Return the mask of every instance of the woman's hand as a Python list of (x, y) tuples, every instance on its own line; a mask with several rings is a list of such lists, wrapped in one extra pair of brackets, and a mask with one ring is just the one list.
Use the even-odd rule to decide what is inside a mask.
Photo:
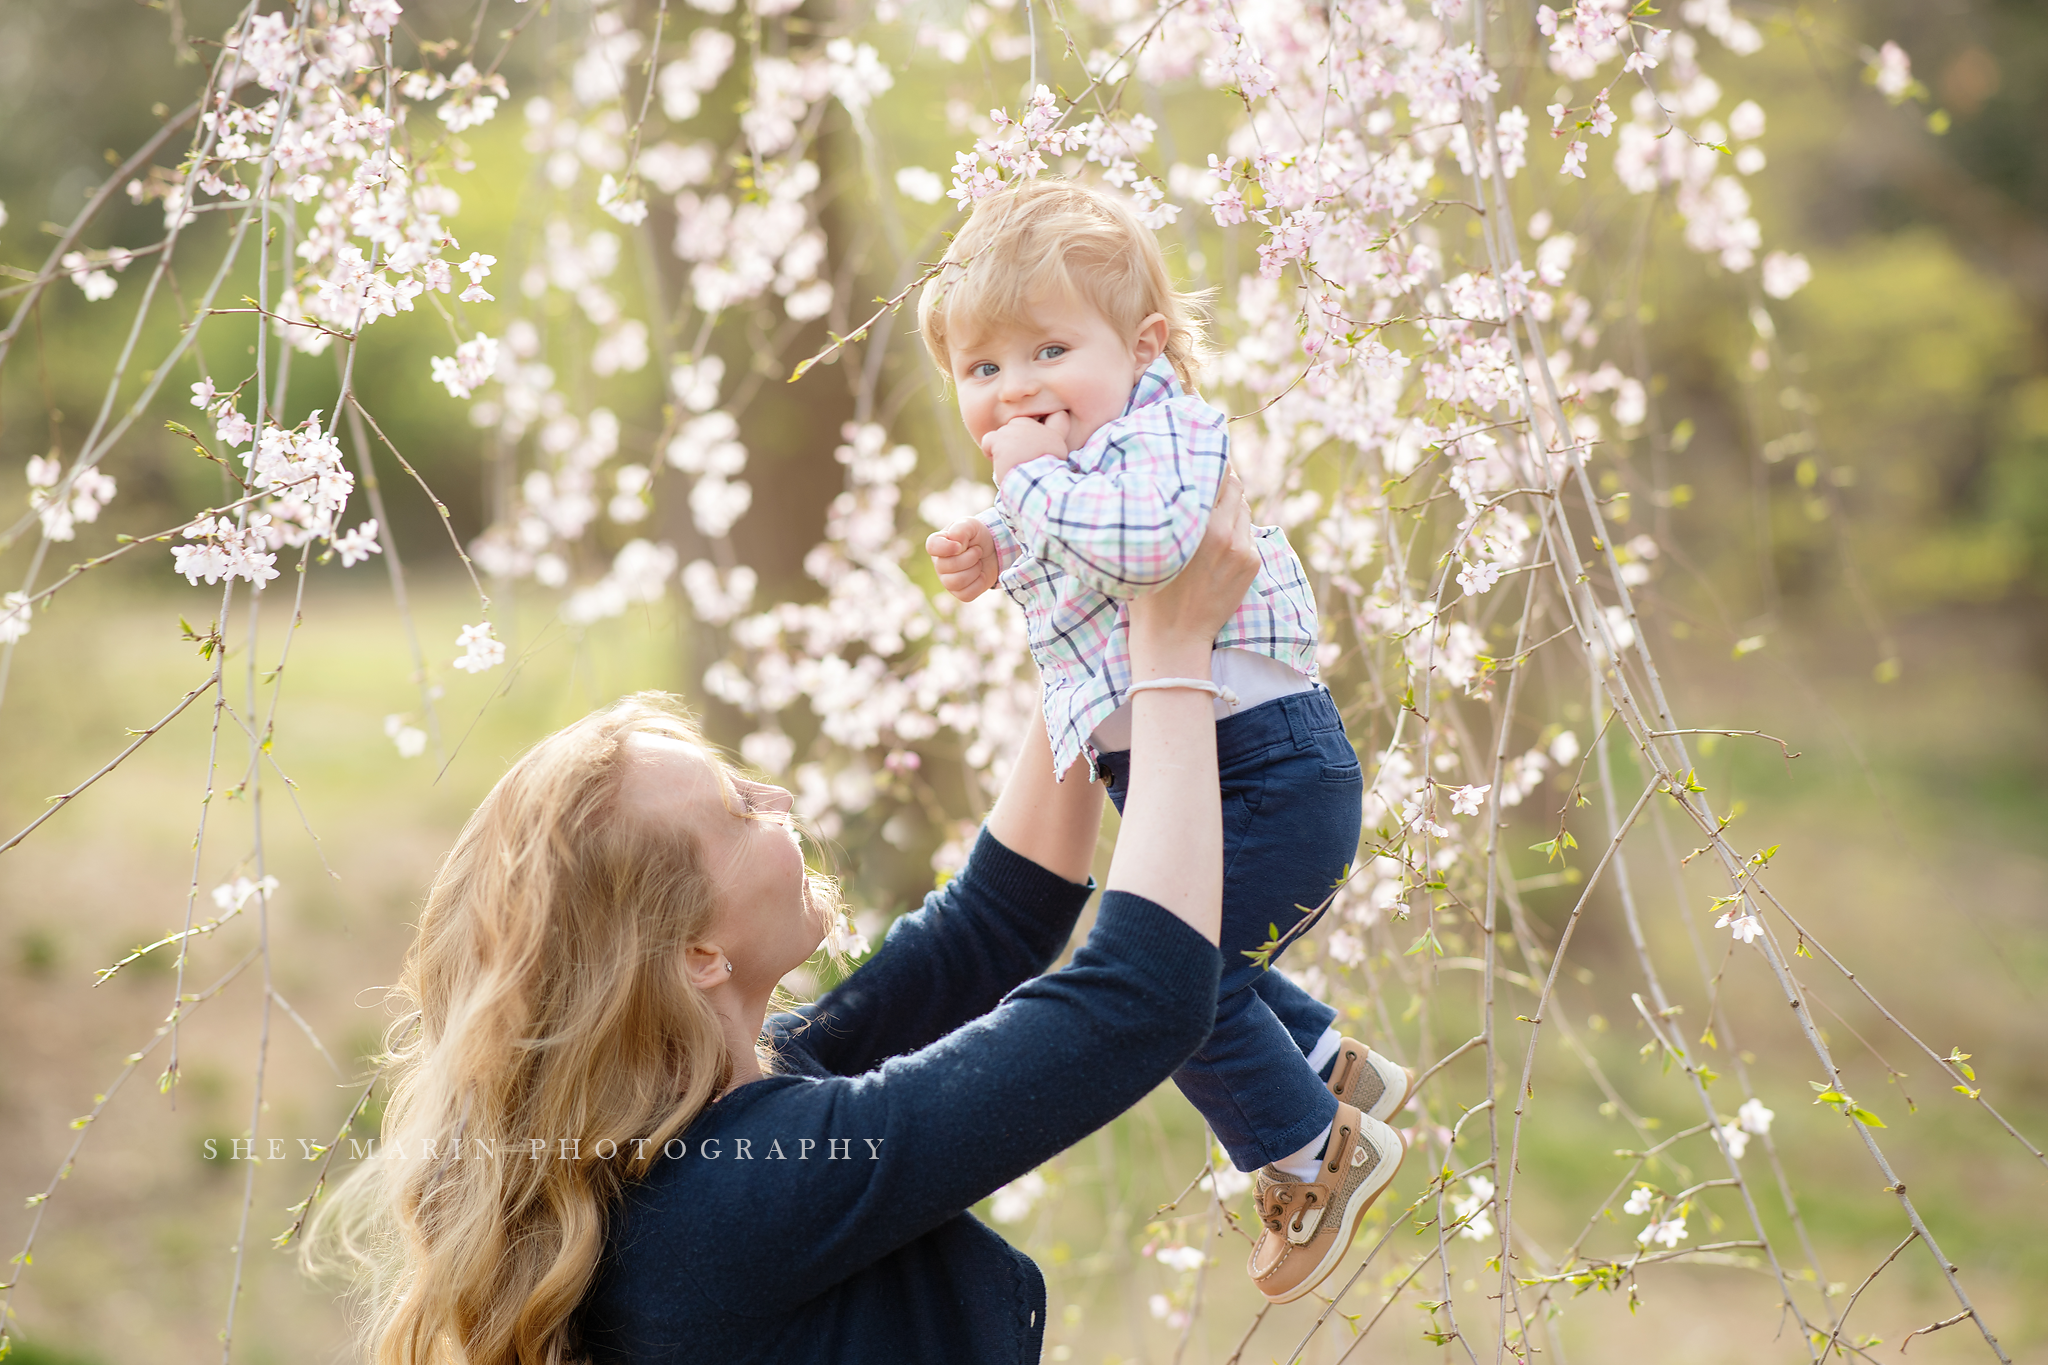
[(1260, 559), (1252, 540), (1249, 510), (1241, 483), (1234, 471), (1226, 470), (1204, 538), (1187, 565), (1163, 587), (1132, 600), (1129, 611), (1133, 680), (1179, 675), (1205, 678), (1209, 675), (1208, 657), (1215, 638), (1239, 606), (1259, 570)]

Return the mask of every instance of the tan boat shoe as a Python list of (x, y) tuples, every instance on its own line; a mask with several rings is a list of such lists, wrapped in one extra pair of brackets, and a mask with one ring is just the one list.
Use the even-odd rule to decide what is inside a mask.
[(1271, 1302), (1288, 1303), (1307, 1295), (1336, 1269), (1350, 1247), (1363, 1214), (1387, 1188), (1406, 1155), (1402, 1136), (1382, 1121), (1365, 1115), (1352, 1105), (1340, 1102), (1327, 1149), (1314, 1181), (1301, 1181), (1268, 1164), (1256, 1176), (1256, 1202), (1264, 1228), (1246, 1267), (1259, 1291)]
[(1388, 1122), (1406, 1106), (1415, 1089), (1415, 1073), (1372, 1050), (1363, 1043), (1349, 1037), (1342, 1037), (1328, 1083), (1331, 1092), (1341, 1103), (1356, 1106), (1365, 1116)]

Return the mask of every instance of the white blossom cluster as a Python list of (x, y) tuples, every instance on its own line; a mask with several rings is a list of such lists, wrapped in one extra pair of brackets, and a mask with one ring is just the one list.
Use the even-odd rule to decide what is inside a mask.
[(1492, 1209), (1496, 1186), (1493, 1181), (1483, 1176), (1467, 1177), (1465, 1193), (1451, 1196), (1450, 1201), (1453, 1218), (1459, 1222), (1458, 1237), (1474, 1241), (1489, 1241), (1495, 1237)]
[(66, 494), (55, 492), (62, 480), (64, 471), (60, 461), (51, 457), (33, 456), (27, 462), (26, 472), (30, 504), (36, 511), (45, 537), (53, 541), (68, 541), (74, 539), (77, 522), (96, 522), (100, 511), (117, 493), (117, 484), (113, 478), (95, 469), (84, 470), (74, 477)]
[[(601, 0), (561, 93), (527, 100), (528, 142), (553, 188), (588, 193), (599, 210), (630, 228), (646, 221), (648, 191), (670, 196), (675, 216), (674, 255), (688, 267), (691, 302), (709, 318), (774, 298), (790, 322), (811, 321), (831, 308), (834, 289), (820, 276), (827, 250), (810, 201), (821, 183), (817, 164), (796, 153), (819, 103), (836, 96), (855, 110), (889, 87), (872, 46), (839, 44), (804, 60), (762, 57), (749, 72), (756, 85), (741, 123), (746, 148), (763, 161), (751, 194), (718, 187), (717, 155), (707, 141), (666, 138), (629, 122), (641, 91), (628, 75), (644, 60), (647, 37), (629, 24), (629, 7)], [(682, 358), (671, 368), (672, 391), (683, 414), (656, 462), (629, 460), (606, 468), (619, 448), (619, 424), (602, 406), (577, 413), (558, 387), (541, 330), (524, 319), (507, 328), (504, 346), (460, 373), (449, 363), (450, 393), (466, 398), (490, 377), (497, 389), (473, 408), (473, 420), (515, 443), (537, 428), (537, 461), (520, 482), (515, 505), (473, 546), (478, 563), (492, 573), (571, 589), (563, 614), (582, 625), (664, 597), (677, 579), (675, 548), (638, 537), (612, 555), (608, 570), (592, 583), (572, 584), (580, 546), (596, 526), (644, 521), (663, 467), (687, 479), (685, 497), (697, 532), (721, 542), (753, 504), (737, 420), (719, 406), (725, 364), (715, 353)], [(563, 295), (589, 330), (588, 365), (599, 376), (640, 373), (652, 359), (646, 322), (630, 315), (614, 278), (623, 245), (612, 229), (580, 229), (563, 213), (544, 225), (547, 247), (521, 277), (521, 294), (535, 304)], [(738, 45), (727, 31), (708, 23), (682, 38), (679, 55), (658, 64), (654, 92), (669, 124), (686, 126), (730, 70)], [(701, 561), (687, 576), (692, 598), (717, 621), (729, 621), (752, 597), (753, 570), (741, 566), (719, 581)]]
[[(933, 601), (904, 570), (911, 543), (899, 527), (900, 482), (916, 467), (916, 453), (906, 445), (889, 446), (879, 426), (849, 423), (835, 457), (847, 467), (849, 487), (828, 508), (826, 538), (805, 557), (805, 570), (828, 593), (822, 603), (787, 603), (733, 621), (730, 633), (739, 655), (713, 665), (704, 677), (707, 690), (766, 722), (742, 747), (748, 759), (774, 771), (785, 770), (792, 752), (775, 717), (801, 698), (819, 718), (824, 736), (842, 752), (837, 762), (803, 765), (793, 774), (823, 837), (834, 837), (843, 818), (865, 811), (876, 797), (866, 754), (878, 749), (899, 752), (948, 728), (962, 738), (970, 767), (994, 773), (1036, 702), (1036, 688), (1019, 677), (1023, 624), (1006, 603), (991, 595), (963, 607), (946, 597)], [(692, 565), (700, 605), (722, 610), (724, 602), (701, 600), (731, 588), (714, 580), (709, 565)], [(920, 511), (934, 528), (950, 518), (959, 499), (935, 496)]]
[[(376, 520), (369, 520), (343, 535), (337, 528), (356, 481), (336, 440), (322, 428), (317, 410), (294, 429), (266, 425), (242, 458), (249, 473), (244, 485), (254, 494), (264, 494), (256, 509), (237, 520), (224, 516), (203, 516), (185, 529), (184, 536), (195, 543), (174, 548), (174, 569), (194, 584), (240, 578), (257, 588), (277, 577), (276, 553), (287, 547), (300, 547), (315, 539), (329, 540), (346, 568), (381, 550)], [(249, 441), (249, 425), (232, 407), (233, 399), (216, 399), (208, 383), (194, 384), (194, 403), (217, 411), (222, 439), (234, 444)]]
[[(229, 67), (199, 118), (207, 136), (186, 177), (135, 179), (127, 188), (135, 202), (162, 199), (167, 227), (190, 223), (208, 199), (311, 206), (306, 215), (289, 214), (297, 276), (273, 310), (279, 334), (303, 353), (321, 354), (338, 335), (352, 335), (378, 319), (412, 311), (424, 292), (452, 293), (455, 269), (472, 271), (464, 301), (485, 301), (476, 252), (460, 267), (441, 254), (457, 246), (444, 221), (459, 209), (459, 197), (408, 152), (410, 107), (433, 105), (443, 133), (458, 133), (490, 119), (506, 93), (505, 81), (464, 61), (446, 73), (425, 68), (384, 75), (386, 42), (401, 10), (395, 0), (365, 0), (339, 12), (320, 7), (301, 25), (290, 10), (252, 15), (245, 27), (228, 34)], [(94, 297), (92, 272), (78, 281)], [(110, 281), (98, 285), (100, 298), (113, 291)]]
[[(197, 148), (174, 173), (157, 166), (126, 185), (133, 202), (162, 201), (168, 255), (177, 236), (209, 208), (262, 207), (266, 243), (277, 240), (288, 261), (285, 287), (266, 311), (275, 333), (294, 349), (315, 356), (380, 319), (414, 311), (423, 294), (454, 294), (457, 274), (468, 278), (457, 304), (492, 301), (483, 283), (496, 259), (474, 251), (461, 261), (446, 221), (460, 207), (457, 195), (436, 178), (441, 165), (466, 166), (461, 146), (444, 140), (489, 120), (509, 91), (503, 78), (464, 59), (443, 71), (433, 65), (446, 46), (420, 47), (418, 69), (394, 69), (392, 35), (403, 14), (398, 0), (351, 0), (249, 15), (223, 38), (221, 66), (199, 113)], [(195, 517), (173, 552), (173, 568), (194, 584), (242, 580), (257, 588), (278, 577), (277, 553), (325, 540), (347, 568), (383, 551), (374, 518), (344, 532), (340, 522), (355, 481), (318, 412), (291, 426), (264, 410), (258, 393), (253, 417), (245, 413), (247, 379), (222, 392), (209, 377), (192, 386), (192, 402), (212, 420), (214, 441), (241, 454), (246, 496), (226, 512)], [(114, 497), (115, 480), (87, 464), (67, 472), (52, 455), (29, 462), (30, 499), (48, 540), (69, 540)], [(465, 398), (498, 369), (498, 341), (481, 331), (432, 364), (435, 380)], [(60, 265), (89, 301), (105, 300), (140, 252), (116, 248), (66, 253)], [(415, 106), (433, 106), (439, 126), (416, 145), (407, 122)], [(0, 622), (11, 640), (27, 632), (27, 600)]]

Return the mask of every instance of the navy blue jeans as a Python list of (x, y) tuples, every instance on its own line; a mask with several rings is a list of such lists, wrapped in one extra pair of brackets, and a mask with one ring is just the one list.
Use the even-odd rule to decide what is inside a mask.
[[(1362, 770), (1329, 692), (1322, 687), (1265, 702), (1216, 723), (1222, 803), (1224, 878), (1220, 945), (1223, 965), (1215, 1023), (1209, 1038), (1172, 1077), (1203, 1117), (1238, 1169), (1248, 1171), (1298, 1151), (1335, 1119), (1336, 1100), (1305, 1058), (1336, 1017), (1334, 1009), (1244, 955), (1270, 940), (1269, 925), (1285, 933), (1303, 920), (1302, 906), (1316, 915), (1355, 857), (1361, 822)], [(1121, 813), (1129, 786), (1129, 750), (1098, 755), (1111, 798)]]

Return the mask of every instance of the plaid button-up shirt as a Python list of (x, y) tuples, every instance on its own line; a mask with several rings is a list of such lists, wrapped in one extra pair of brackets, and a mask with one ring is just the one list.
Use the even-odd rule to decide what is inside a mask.
[[(1096, 755), (1088, 738), (1123, 702), (1131, 682), (1127, 601), (1172, 579), (1191, 558), (1204, 535), (1227, 462), (1229, 446), (1226, 414), (1183, 390), (1169, 361), (1161, 358), (1140, 377), (1122, 416), (1106, 424), (1063, 460), (1041, 458), (1013, 468), (1000, 485), (996, 505), (980, 515), (995, 537), (1002, 588), (1024, 609), (1033, 657), (1041, 672), (1045, 718), (1059, 776), (1085, 752), (1092, 780)], [(1314, 680), (1318, 624), (1313, 592), (1282, 527), (1254, 527), (1261, 567), (1249, 591), (1214, 643), (1268, 655)]]

